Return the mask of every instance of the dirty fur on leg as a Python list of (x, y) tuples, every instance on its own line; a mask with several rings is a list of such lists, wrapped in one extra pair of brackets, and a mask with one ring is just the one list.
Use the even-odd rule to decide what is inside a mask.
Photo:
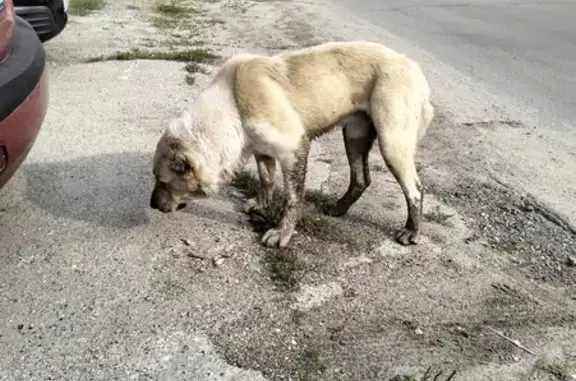
[(300, 215), (305, 186), (305, 181), (307, 169), (307, 165), (310, 143), (307, 137), (303, 137), (301, 141), (299, 149), (295, 153), (293, 158), (284, 159), (281, 163), (282, 171), (284, 182), (285, 197), (282, 217), (279, 222), (278, 227), (269, 229), (262, 237), (262, 243), (269, 247), (286, 247), (294, 234), (296, 230), (296, 225)]

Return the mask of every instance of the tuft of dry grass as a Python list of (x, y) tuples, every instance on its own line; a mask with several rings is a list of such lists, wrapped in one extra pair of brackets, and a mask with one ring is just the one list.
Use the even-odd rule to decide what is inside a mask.
[(429, 367), (426, 371), (423, 376), (413, 375), (397, 375), (388, 381), (456, 381), (454, 378), (457, 372), (456, 370), (452, 371), (447, 378), (440, 377), (444, 374), (442, 370), (435, 372), (432, 371), (432, 367)]
[(70, 0), (69, 7), (69, 13), (73, 15), (80, 16), (86, 16), (94, 12), (103, 8), (107, 3), (103, 0)]
[(172, 0), (167, 3), (159, 3), (154, 6), (153, 10), (154, 14), (151, 19), (152, 25), (162, 30), (171, 29), (181, 29), (196, 32), (198, 28), (197, 20), (191, 16), (200, 13), (188, 3), (178, 0)]
[[(357, 253), (365, 250), (369, 250), (376, 241), (368, 236), (358, 237), (357, 230), (344, 228), (336, 218), (326, 216), (319, 211), (333, 202), (333, 197), (318, 191), (310, 191), (305, 194), (305, 199), (296, 228), (299, 233), (310, 238), (330, 244), (340, 245), (351, 254)], [(298, 289), (300, 281), (307, 271), (303, 262), (299, 259), (299, 255), (305, 255), (307, 245), (312, 244), (309, 240), (303, 241), (296, 236), (287, 248), (265, 248), (265, 260), (272, 278), (281, 288), (291, 291)], [(281, 189), (277, 189), (271, 203), (266, 210), (249, 212), (250, 222), (255, 232), (262, 234), (269, 229), (277, 226), (282, 216), (284, 205), (283, 193)], [(260, 188), (260, 181), (255, 175), (248, 171), (240, 171), (230, 184), (238, 189), (247, 199), (255, 198)]]
[(437, 223), (437, 224), (449, 227), (451, 227), (449, 220), (453, 215), (448, 214), (441, 212), (439, 208), (437, 208), (434, 210), (423, 214), (424, 220), (431, 222)]
[(266, 249), (266, 252), (264, 256), (265, 264), (270, 274), (271, 279), (281, 290), (290, 292), (299, 290), (300, 283), (306, 272), (307, 268), (305, 264), (299, 257), (297, 252), (290, 248), (283, 248), (281, 249)]
[(571, 381), (576, 379), (576, 362), (571, 363), (571, 362), (567, 360), (563, 361), (551, 359), (545, 356), (537, 360), (534, 367), (537, 372), (547, 375), (550, 381)]
[[(325, 205), (332, 202), (332, 198), (317, 191), (310, 191), (305, 193), (305, 201), (314, 204), (317, 210), (312, 210), (304, 207), (300, 214), (296, 229), (303, 234), (325, 241), (341, 242), (343, 236), (341, 231), (332, 219), (317, 212)], [(252, 221), (257, 231), (262, 233), (277, 225), (281, 218), (284, 205), (283, 194), (277, 189), (273, 198), (271, 205), (264, 211), (257, 213)], [(260, 184), (259, 179), (248, 171), (241, 171), (232, 182), (232, 185), (238, 189), (248, 198), (256, 197)]]
[(177, 3), (174, 0), (169, 3), (162, 3), (156, 5), (155, 10), (159, 13), (168, 16), (181, 16), (185, 15), (190, 12), (190, 8), (185, 7)]
[(334, 196), (325, 193), (318, 190), (312, 190), (305, 193), (305, 201), (312, 203), (318, 211), (322, 212), (326, 210), (326, 209), (334, 204), (336, 200)]
[(133, 60), (162, 60), (183, 62), (206, 63), (212, 63), (220, 57), (208, 50), (199, 48), (200, 49), (191, 49), (179, 51), (168, 51), (170, 52), (141, 49), (134, 49), (127, 51), (121, 51), (108, 56), (102, 56), (90, 59), (89, 62), (109, 61), (116, 60), (122, 61)]
[(328, 345), (322, 344), (315, 344), (310, 346), (302, 353), (301, 360), (301, 368), (299, 371), (300, 380), (304, 381), (317, 381), (331, 369), (333, 360), (332, 350)]

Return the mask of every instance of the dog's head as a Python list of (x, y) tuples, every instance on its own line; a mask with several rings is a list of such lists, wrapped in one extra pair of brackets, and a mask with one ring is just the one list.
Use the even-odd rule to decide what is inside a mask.
[(194, 150), (188, 139), (193, 139), (190, 133), (181, 125), (181, 121), (174, 121), (158, 142), (153, 161), (153, 172), (155, 179), (155, 184), (150, 201), (150, 207), (167, 213), (182, 209), (192, 200), (205, 198), (213, 195), (217, 192), (218, 184), (217, 176), (212, 173), (199, 153)]

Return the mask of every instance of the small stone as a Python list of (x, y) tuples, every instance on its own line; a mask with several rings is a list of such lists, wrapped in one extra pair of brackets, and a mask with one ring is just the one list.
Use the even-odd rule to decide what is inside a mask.
[(197, 254), (191, 251), (190, 250), (187, 254), (188, 257), (200, 260), (205, 260), (206, 258), (204, 256), (200, 255)]
[(568, 256), (566, 261), (567, 265), (571, 267), (575, 267), (576, 265), (576, 257), (574, 256)]
[(182, 242), (187, 246), (191, 246), (193, 245), (191, 241), (188, 239), (182, 239)]
[(513, 356), (513, 361), (518, 362), (522, 359), (521, 358), (516, 356), (514, 358)]
[(418, 335), (422, 335), (425, 333), (419, 328), (418, 328), (415, 330), (415, 334)]
[(17, 327), (17, 329), (21, 331), (24, 327), (24, 324), (18, 324)]
[(457, 326), (456, 329), (457, 332), (464, 337), (468, 338), (469, 336), (469, 334), (463, 327)]
[(224, 258), (220, 257), (217, 257), (213, 258), (213, 264), (216, 266), (221, 266), (224, 262)]

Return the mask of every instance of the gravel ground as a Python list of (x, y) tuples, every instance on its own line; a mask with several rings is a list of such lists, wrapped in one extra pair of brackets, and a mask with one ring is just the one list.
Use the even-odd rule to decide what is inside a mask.
[[(443, 92), (448, 84), (463, 83), (449, 67), (422, 52), (411, 50), (435, 83), (440, 115), (421, 147), (418, 162), (428, 193), (425, 200), (426, 218), (421, 245), (401, 248), (390, 237), (406, 216), (401, 192), (375, 152), (371, 158), (373, 183), (346, 218), (321, 217), (310, 203), (307, 228), (300, 231), (291, 249), (280, 253), (260, 247), (250, 219), (238, 211), (244, 196), (241, 188), (230, 186), (221, 196), (168, 216), (150, 211), (147, 204), (152, 185), (151, 158), (155, 144), (168, 118), (176, 113), (206, 85), (215, 67), (204, 63), (189, 86), (184, 63), (152, 60), (86, 62), (134, 48), (172, 51), (193, 48), (208, 49), (224, 57), (239, 51), (273, 52), (333, 40), (369, 39), (400, 47), (403, 41), (372, 25), (362, 23), (327, 2), (259, 1), (227, 1), (184, 3), (197, 11), (186, 26), (155, 27), (153, 5), (121, 0), (85, 17), (73, 17), (66, 31), (45, 46), (51, 61), (51, 103), (46, 122), (34, 150), (18, 175), (1, 191), (0, 211), (0, 307), (3, 318), (0, 327), (0, 380), (390, 380), (396, 376), (422, 373), (430, 366), (457, 374), (452, 381), (482, 381), (553, 380), (555, 373), (570, 380), (576, 351), (576, 278), (574, 234), (557, 214), (510, 187), (487, 168), (491, 157), (484, 148), (486, 130), (505, 136), (530, 129), (516, 111), (498, 106), (482, 114), (481, 102), (499, 104), (480, 92)], [(341, 137), (337, 131), (314, 143), (307, 185), (317, 200), (344, 193), (349, 175)]]

